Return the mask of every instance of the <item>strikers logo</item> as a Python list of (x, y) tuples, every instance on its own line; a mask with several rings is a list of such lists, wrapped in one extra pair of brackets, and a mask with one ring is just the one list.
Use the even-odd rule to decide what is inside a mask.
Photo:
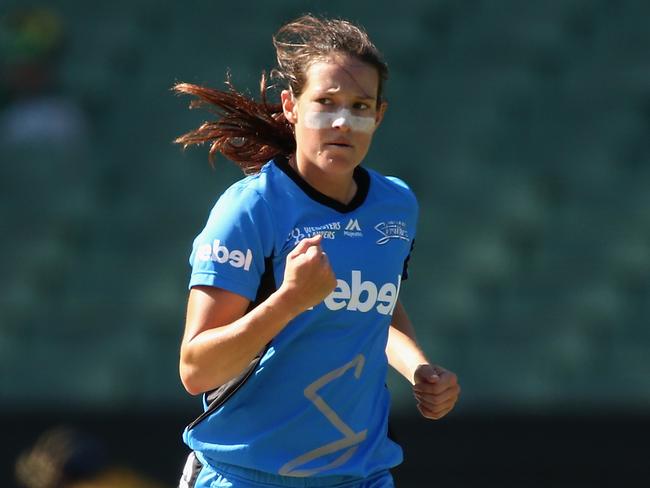
[(407, 226), (404, 221), (387, 221), (375, 225), (374, 229), (382, 235), (376, 242), (377, 244), (382, 245), (393, 239), (408, 241), (409, 237)]

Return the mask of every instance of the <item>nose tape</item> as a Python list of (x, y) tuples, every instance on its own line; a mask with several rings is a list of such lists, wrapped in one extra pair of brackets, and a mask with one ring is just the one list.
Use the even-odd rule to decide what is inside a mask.
[(350, 125), (352, 115), (349, 109), (343, 108), (336, 112), (337, 118), (333, 119), (332, 126), (336, 127), (347, 124)]
[(349, 109), (345, 108), (340, 108), (334, 112), (310, 112), (306, 113), (305, 122), (306, 127), (313, 129), (335, 128), (347, 125), (351, 130), (368, 133), (372, 133), (375, 127), (375, 118), (371, 116), (370, 117), (358, 116), (353, 115)]

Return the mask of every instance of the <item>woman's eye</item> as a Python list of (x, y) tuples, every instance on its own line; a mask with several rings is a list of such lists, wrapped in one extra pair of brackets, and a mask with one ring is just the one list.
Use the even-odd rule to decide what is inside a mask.
[(321, 99), (317, 99), (316, 102), (323, 105), (331, 105), (332, 103), (333, 102), (329, 99), (325, 98), (319, 98)]
[(366, 110), (370, 108), (370, 106), (369, 105), (365, 103), (360, 102), (354, 104), (354, 108), (358, 110)]

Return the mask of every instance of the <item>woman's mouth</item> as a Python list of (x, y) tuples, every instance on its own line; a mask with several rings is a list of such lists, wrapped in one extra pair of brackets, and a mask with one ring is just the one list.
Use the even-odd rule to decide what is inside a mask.
[(346, 141), (333, 141), (331, 142), (326, 143), (327, 146), (331, 146), (347, 148), (351, 148), (353, 146)]

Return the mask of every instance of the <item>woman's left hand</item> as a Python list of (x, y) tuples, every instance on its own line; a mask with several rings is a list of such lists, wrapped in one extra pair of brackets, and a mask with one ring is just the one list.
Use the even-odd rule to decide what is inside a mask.
[(425, 418), (439, 420), (453, 409), (458, 399), (461, 390), (455, 374), (437, 365), (425, 364), (421, 364), (415, 369), (413, 390), (417, 403), (417, 407), (420, 412)]

